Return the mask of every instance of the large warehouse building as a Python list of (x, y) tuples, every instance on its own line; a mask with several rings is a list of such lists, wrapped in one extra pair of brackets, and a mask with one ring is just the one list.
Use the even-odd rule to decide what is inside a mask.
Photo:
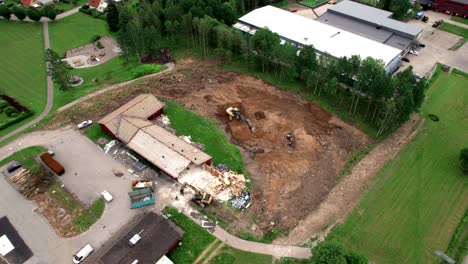
[(255, 34), (256, 30), (262, 28), (266, 28), (280, 35), (281, 39), (289, 42), (299, 47), (311, 45), (316, 49), (319, 54), (327, 54), (336, 58), (349, 57), (357, 55), (363, 59), (370, 57), (383, 61), (387, 72), (394, 72), (400, 64), (401, 57), (404, 53), (401, 49), (377, 40), (369, 38), (358, 33), (354, 33), (345, 29), (318, 21), (306, 18), (272, 6), (266, 6), (252, 11), (239, 19), (234, 27), (246, 33)]
[(403, 51), (403, 54), (407, 53), (412, 46), (416, 44), (421, 34), (422, 30), (419, 26), (405, 23), (390, 18), (394, 13), (351, 1), (345, 0), (329, 8), (327, 12), (317, 19), (318, 21), (361, 35), (387, 45), (394, 47)]

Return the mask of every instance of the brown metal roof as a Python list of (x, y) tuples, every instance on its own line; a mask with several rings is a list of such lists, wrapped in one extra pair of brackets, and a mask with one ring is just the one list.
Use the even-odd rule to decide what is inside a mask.
[(120, 120), (119, 126), (116, 134), (115, 135), (121, 140), (126, 143), (128, 143), (138, 131), (141, 128), (152, 125), (154, 124), (152, 122), (145, 119), (137, 118), (135, 117), (123, 116)]
[(146, 127), (141, 129), (147, 133), (151, 136), (167, 146), (176, 152), (180, 155), (183, 156), (195, 164), (200, 165), (211, 159), (211, 156), (210, 156), (199, 149), (190, 144), (186, 142), (182, 139), (172, 134), (163, 128), (155, 125)]
[(99, 123), (105, 125), (113, 134), (117, 135), (119, 129), (120, 123), (122, 116), (132, 117), (136, 117), (142, 119), (146, 119), (163, 108), (165, 104), (157, 99), (154, 95), (150, 94), (141, 94), (136, 97), (127, 103), (100, 120)]

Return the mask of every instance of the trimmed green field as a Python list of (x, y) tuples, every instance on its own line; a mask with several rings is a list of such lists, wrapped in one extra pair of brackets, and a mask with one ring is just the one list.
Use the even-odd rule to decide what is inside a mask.
[(468, 79), (452, 74), (441, 72), (428, 91), (426, 100), (422, 108), (422, 115), (434, 114), (440, 118), (439, 123), (426, 118), (424, 130), (394, 159), (388, 162), (374, 178), (374, 184), (348, 219), (344, 225), (336, 227), (327, 239), (340, 241), (350, 249), (361, 252), (368, 257), (370, 261), (377, 263), (439, 263), (433, 251), (438, 250), (445, 251), (456, 229), (468, 206), (468, 178), (460, 172), (458, 157), (461, 148), (468, 146), (466, 114), (468, 110)]
[(466, 39), (467, 37), (468, 39), (468, 29), (455, 25), (448, 23), (444, 23), (438, 28), (440, 29), (447, 32), (457, 35), (458, 35)]
[(47, 150), (43, 147), (39, 146), (32, 146), (21, 150), (6, 158), (1, 161), (0, 162), (0, 166), (4, 166), (5, 165), (11, 161), (15, 160), (21, 163), (24, 167), (28, 169), (32, 172), (34, 173), (43, 170), (43, 167), (35, 161), (35, 157), (36, 157)]
[(192, 137), (193, 141), (205, 144), (205, 148), (204, 151), (213, 157), (213, 162), (215, 165), (221, 163), (228, 165), (230, 169), (239, 173), (248, 173), (242, 159), (239, 149), (228, 141), (224, 134), (220, 131), (216, 123), (208, 119), (189, 111), (182, 106), (170, 101), (164, 100), (167, 104), (165, 111), (165, 113), (171, 121), (171, 126), (177, 130), (177, 135), (189, 135)]
[(243, 251), (232, 248), (228, 246), (224, 246), (218, 251), (217, 255), (213, 256), (209, 263), (210, 264), (243, 264), (247, 263), (264, 264), (268, 264), (272, 263), (272, 256), (259, 254), (248, 252)]
[(452, 15), (451, 20), (461, 23), (468, 25), (468, 19), (463, 18), (454, 16), (453, 17)]
[(95, 18), (82, 13), (78, 13), (63, 19), (49, 23), (49, 33), (51, 49), (55, 51), (60, 55), (64, 54), (67, 50), (88, 44), (90, 43), (93, 36), (98, 35), (111, 36), (106, 21), (101, 19)]
[(57, 10), (60, 10), (67, 11), (77, 7), (81, 7), (81, 6), (89, 1), (85, 0), (78, 0), (76, 5), (71, 4), (73, 3), (68, 3), (60, 2), (54, 3), (53, 7)]
[(314, 8), (324, 3), (328, 2), (328, 0), (305, 0), (299, 3), (306, 6), (307, 6), (311, 8)]
[(46, 102), (46, 75), (45, 56), (42, 23), (31, 23), (1, 20), (0, 25), (0, 55), (2, 63), (0, 70), (0, 93), (8, 95), (14, 98), (22, 104), (35, 112), (35, 116), (22, 121), (1, 131), (0, 137), (28, 122), (44, 110)]

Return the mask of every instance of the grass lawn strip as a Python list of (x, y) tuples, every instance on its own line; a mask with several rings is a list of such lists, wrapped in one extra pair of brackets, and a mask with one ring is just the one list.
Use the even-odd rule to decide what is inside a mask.
[(193, 141), (205, 144), (205, 148), (204, 151), (213, 157), (213, 162), (215, 165), (221, 163), (226, 164), (232, 170), (244, 174), (248, 177), (246, 168), (243, 162), (239, 149), (234, 145), (229, 143), (225, 135), (221, 132), (216, 123), (210, 120), (185, 109), (184, 107), (173, 102), (172, 101), (164, 100), (168, 105), (164, 111), (171, 121), (171, 127), (177, 130), (177, 135), (190, 135)]
[(42, 170), (43, 168), (42, 166), (35, 161), (35, 156), (36, 157), (47, 150), (43, 147), (39, 146), (33, 146), (21, 150), (6, 158), (1, 161), (0, 162), (0, 166), (3, 166), (10, 162), (10, 161), (15, 160), (21, 163), (25, 168), (30, 170), (32, 173), (36, 173)]
[[(109, 141), (113, 140), (113, 138), (107, 134), (100, 128), (99, 124), (95, 123), (90, 127), (85, 130), (84, 133), (87, 137), (97, 144), (97, 141), (101, 138), (104, 138), (108, 140)], [(104, 147), (102, 144), (98, 144), (100, 147)]]
[(0, 131), (0, 137), (25, 124), (41, 113), (44, 110), (46, 102), (46, 73), (44, 43), (43, 38), (42, 23), (32, 23), (2, 20), (0, 24), (0, 41), (2, 44), (0, 47), (0, 55), (2, 59), (2, 65), (0, 69), (0, 94), (5, 94), (11, 96), (21, 104), (31, 110), (34, 111), (35, 115), (9, 127)]
[[(54, 109), (56, 109), (102, 87), (127, 81), (136, 78), (132, 71), (134, 69), (138, 67), (136, 64), (127, 64), (122, 57), (116, 57), (100, 65), (92, 67), (80, 69), (73, 69), (70, 71), (70, 75), (77, 75), (83, 78), (84, 82), (79, 86), (70, 89), (65, 91), (60, 89), (56, 86), (54, 86), (55, 94)], [(161, 65), (156, 65), (159, 71), (163, 70), (167, 67)], [(158, 71), (154, 71), (146, 74), (152, 74)]]
[(173, 208), (167, 208), (162, 212), (167, 215), (170, 215), (169, 219), (179, 226), (185, 232), (181, 239), (182, 243), (182, 246), (176, 248), (170, 252), (168, 256), (174, 263), (179, 263), (181, 264), (188, 263), (186, 264), (193, 263), (197, 258), (215, 239), (215, 237), (209, 233), (182, 213), (179, 213), (177, 209)]
[(468, 123), (463, 121), (468, 110), (468, 95), (466, 91), (467, 79), (457, 75), (441, 72), (428, 91), (427, 99), (422, 108), (422, 115), (434, 114), (440, 118), (439, 123), (426, 119), (426, 128), (406, 148), (398, 157), (387, 163), (374, 179), (375, 183), (343, 226), (338, 226), (327, 239), (337, 240), (343, 243), (352, 250), (363, 252), (373, 263), (434, 263), (438, 259), (433, 252), (438, 249), (444, 252), (468, 206), (468, 191), (466, 177), (460, 172), (458, 157), (461, 147), (468, 145), (466, 134)]
[(91, 17), (91, 16), (81, 13), (77, 13), (60, 20), (49, 23), (49, 34), (51, 49), (58, 53), (59, 55), (63, 55), (68, 50), (85, 45), (90, 43), (93, 36), (98, 35), (107, 36), (111, 37), (111, 33), (108, 31), (108, 27), (106, 21), (101, 19)]
[(455, 25), (448, 23), (443, 23), (443, 24), (439, 26), (439, 29), (453, 34), (458, 35), (466, 39), (468, 38), (468, 29)]
[(454, 16), (453, 17), (452, 15), (451, 20), (461, 23), (468, 25), (468, 19), (463, 18)]
[(210, 259), (209, 264), (241, 264), (248, 263), (263, 264), (267, 264), (272, 263), (272, 256), (259, 254), (248, 252), (243, 251), (232, 248), (228, 246), (224, 246), (223, 248), (219, 250), (217, 255), (216, 255)]
[(327, 0), (305, 0), (301, 2), (300, 3), (311, 8), (314, 8), (318, 6), (327, 2), (329, 1)]
[(79, 233), (86, 231), (93, 224), (101, 217), (104, 210), (105, 204), (104, 200), (100, 198), (93, 203), (89, 208), (83, 208), (76, 198), (71, 195), (68, 191), (63, 188), (57, 182), (51, 186), (48, 191), (49, 195), (55, 199), (59, 204), (63, 208), (73, 217), (73, 225), (71, 228), (74, 232)]

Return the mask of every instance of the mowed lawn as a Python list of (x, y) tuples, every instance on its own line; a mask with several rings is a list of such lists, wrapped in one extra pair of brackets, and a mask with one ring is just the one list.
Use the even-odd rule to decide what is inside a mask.
[(442, 73), (427, 92), (427, 98), (422, 109), (422, 115), (435, 114), (441, 119), (438, 123), (426, 118), (425, 128), (405, 149), (398, 157), (387, 163), (374, 179), (374, 184), (343, 226), (336, 227), (328, 238), (342, 242), (350, 249), (364, 253), (373, 263), (437, 263), (437, 258), (433, 252), (438, 249), (445, 252), (454, 232), (468, 206), (468, 177), (460, 172), (458, 159), (461, 148), (468, 146), (468, 122), (466, 118), (468, 111), (468, 79), (452, 74)]
[(110, 35), (107, 24), (105, 20), (92, 17), (82, 13), (78, 13), (60, 20), (49, 23), (49, 33), (51, 49), (58, 53), (59, 55), (63, 55), (67, 50), (91, 43), (92, 36), (99, 35), (111, 36)]
[[(37, 117), (44, 109), (46, 102), (46, 75), (45, 56), (42, 23), (32, 23), (8, 21), (2, 20), (0, 23), (0, 55), (1, 59), (0, 74), (0, 93), (8, 95), (12, 97), (25, 106), (34, 111)], [(34, 117), (31, 117), (0, 132), (0, 137), (29, 121)]]

